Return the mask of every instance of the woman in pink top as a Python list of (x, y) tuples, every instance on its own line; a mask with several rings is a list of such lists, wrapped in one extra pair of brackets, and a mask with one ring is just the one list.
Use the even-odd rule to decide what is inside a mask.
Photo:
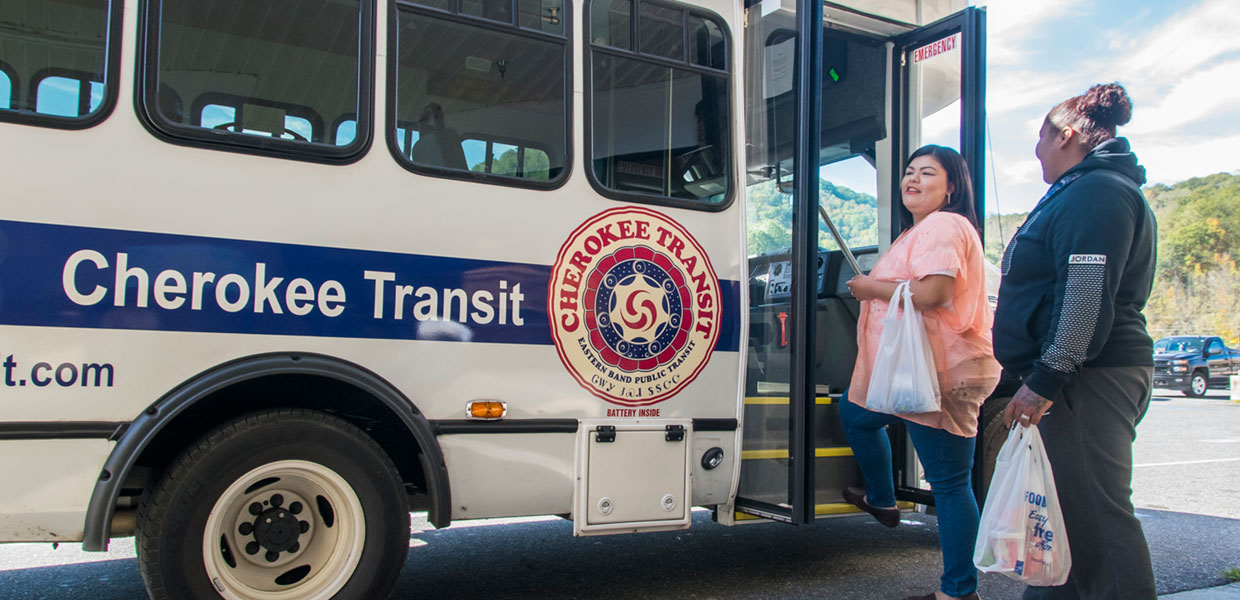
[[(903, 422), (916, 449), (935, 498), (944, 568), (938, 592), (905, 600), (977, 599), (977, 575), (971, 560), (980, 517), (970, 479), (980, 406), (998, 382), (1000, 368), (993, 356), (991, 340), (992, 311), (986, 295), (983, 251), (978, 233), (970, 176), (963, 158), (953, 149), (928, 145), (911, 154), (901, 185), (906, 225), (912, 224), (897, 238), (868, 275), (858, 275), (847, 283), (854, 296), (863, 302), (858, 325), (858, 356), (850, 387), (839, 405), (841, 421), (867, 484), (866, 490), (847, 488), (843, 496), (890, 528), (900, 523), (894, 492), (890, 442), (884, 430), (888, 424)], [(899, 281), (910, 281), (914, 308), (922, 312), (942, 395), (939, 412), (891, 415), (865, 409), (866, 394), (889, 301)]]

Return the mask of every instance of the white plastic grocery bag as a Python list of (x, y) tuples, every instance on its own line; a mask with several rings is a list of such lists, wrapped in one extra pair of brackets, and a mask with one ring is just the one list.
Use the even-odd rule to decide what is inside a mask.
[[(934, 412), (940, 410), (940, 393), (935, 365), (921, 314), (913, 309), (912, 294), (908, 281), (900, 283), (891, 298), (887, 317), (883, 319), (883, 325), (865, 401), (869, 410), (890, 414)], [(905, 309), (900, 309), (901, 298)]]
[(1030, 585), (1053, 586), (1065, 583), (1071, 567), (1071, 555), (1052, 472), (1037, 427), (1014, 426), (999, 454), (982, 514), (973, 560), (979, 571), (1001, 573)]

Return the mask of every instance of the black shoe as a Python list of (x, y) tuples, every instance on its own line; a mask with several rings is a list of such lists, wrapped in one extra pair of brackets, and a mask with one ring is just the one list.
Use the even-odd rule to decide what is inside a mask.
[(860, 490), (852, 487), (847, 487), (843, 492), (843, 499), (870, 514), (880, 523), (885, 526), (890, 528), (894, 528), (900, 523), (900, 510), (896, 508), (882, 509), (873, 507), (866, 500), (864, 490)]

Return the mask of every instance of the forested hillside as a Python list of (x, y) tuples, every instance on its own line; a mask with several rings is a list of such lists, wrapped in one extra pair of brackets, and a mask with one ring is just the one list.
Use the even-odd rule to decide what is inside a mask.
[[(1223, 173), (1188, 180), (1172, 186), (1154, 185), (1144, 190), (1159, 224), (1158, 264), (1153, 292), (1145, 312), (1152, 336), (1196, 333), (1223, 336), (1232, 347), (1240, 343), (1240, 174)], [(788, 249), (791, 244), (790, 231), (792, 214), (791, 195), (779, 193), (773, 182), (749, 187), (749, 254)], [(821, 199), (849, 244), (860, 246), (877, 244), (876, 201), (874, 197), (821, 181)], [(998, 266), (1007, 241), (1024, 221), (1026, 213), (989, 217), (985, 223), (987, 259)], [(836, 247), (823, 226), (819, 244), (826, 249)]]
[[(1153, 292), (1145, 312), (1151, 334), (1156, 337), (1178, 334), (1222, 335), (1232, 347), (1237, 345), (1240, 328), (1240, 270), (1237, 263), (1240, 258), (1240, 175), (1222, 173), (1188, 180), (1172, 186), (1158, 185), (1147, 187), (1144, 191), (1159, 224), (1158, 264)], [(1026, 213), (989, 217), (986, 222), (986, 252), (988, 259), (998, 265), (1003, 246), (1024, 220)]]
[[(792, 220), (791, 195), (779, 192), (774, 181), (748, 187), (748, 243), (750, 255), (787, 249), (791, 246), (790, 232)], [(877, 200), (873, 197), (820, 179), (820, 194), (821, 202), (846, 241), (852, 246), (877, 245)], [(826, 226), (820, 226), (820, 246), (827, 249), (836, 247)]]

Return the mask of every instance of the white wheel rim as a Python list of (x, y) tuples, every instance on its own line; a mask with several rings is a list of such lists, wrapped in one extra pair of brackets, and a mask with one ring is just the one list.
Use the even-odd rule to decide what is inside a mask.
[[(263, 465), (241, 476), (219, 496), (206, 522), (202, 547), (204, 564), (209, 579), (223, 598), (231, 600), (326, 600), (339, 591), (351, 577), (360, 559), (365, 539), (364, 515), (360, 500), (347, 482), (333, 470), (316, 463), (300, 460), (284, 460)], [(257, 504), (257, 515), (251, 508)]]
[(1195, 394), (1201, 395), (1205, 393), (1207, 385), (1204, 377), (1198, 376), (1194, 376), (1192, 380), (1192, 388)]

